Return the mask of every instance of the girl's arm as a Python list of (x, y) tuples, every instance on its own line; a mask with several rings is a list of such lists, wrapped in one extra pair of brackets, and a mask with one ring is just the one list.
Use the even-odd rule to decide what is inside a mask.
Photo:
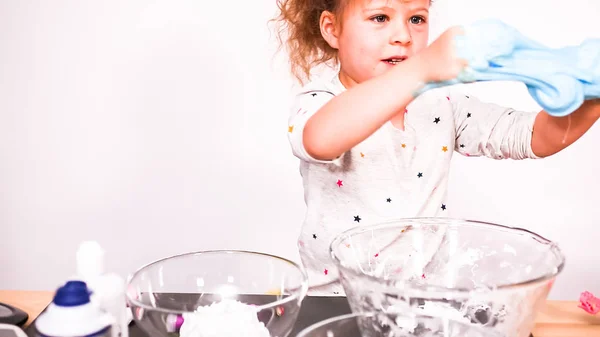
[(583, 136), (600, 117), (600, 100), (587, 100), (578, 109), (568, 116), (562, 117), (555, 117), (548, 114), (544, 111), (540, 112), (535, 119), (531, 144), (533, 152), (540, 157), (545, 157), (550, 156), (564, 149)]
[(303, 145), (309, 155), (317, 160), (333, 160), (363, 141), (393, 117), (398, 115), (397, 121), (403, 126), (403, 110), (414, 98), (414, 94), (424, 83), (432, 81), (443, 81), (456, 78), (466, 65), (466, 61), (458, 58), (454, 49), (453, 37), (464, 32), (461, 27), (454, 27), (449, 29), (433, 42), (429, 47), (395, 66), (384, 74), (359, 84), (333, 98), (318, 110), (306, 123), (303, 133)]
[(368, 137), (394, 116), (398, 114), (398, 121), (403, 124), (403, 110), (414, 98), (413, 93), (416, 92), (425, 79), (419, 59), (415, 57), (407, 60), (395, 66), (391, 70), (384, 74), (355, 86), (328, 101), (317, 113), (308, 120), (304, 130), (303, 138), (304, 146), (308, 154), (317, 159), (328, 160), (336, 158)]

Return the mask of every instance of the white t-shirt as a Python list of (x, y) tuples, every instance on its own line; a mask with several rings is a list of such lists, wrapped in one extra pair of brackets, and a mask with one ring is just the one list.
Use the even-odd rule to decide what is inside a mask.
[(337, 272), (329, 253), (329, 245), (336, 235), (355, 226), (373, 224), (396, 218), (427, 217), (442, 216), (451, 207), (446, 198), (450, 163), (454, 151), (467, 156), (485, 156), (496, 159), (516, 159), (537, 158), (531, 150), (531, 141), (533, 126), (537, 112), (523, 112), (489, 103), (453, 91), (451, 87), (431, 90), (419, 96), (408, 105), (405, 114), (405, 130), (398, 129), (389, 122), (365, 140), (338, 158), (330, 161), (317, 160), (308, 155), (303, 145), (303, 129), (308, 119), (332, 98), (345, 90), (337, 75), (330, 80), (317, 79), (306, 85), (296, 97), (289, 120), (288, 135), (293, 154), (300, 159), (300, 171), (303, 181), (305, 201), (307, 208), (298, 244), (302, 264), (309, 275), (310, 295), (327, 295), (344, 294), (337, 278)]

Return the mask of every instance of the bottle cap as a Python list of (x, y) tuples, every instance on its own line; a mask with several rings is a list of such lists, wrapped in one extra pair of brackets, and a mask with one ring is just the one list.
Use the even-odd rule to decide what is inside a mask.
[(61, 287), (57, 290), (53, 299), (53, 303), (58, 306), (65, 307), (69, 307), (78, 306), (86, 304), (90, 302), (90, 292), (87, 287), (85, 282), (79, 281), (68, 281), (65, 285)]

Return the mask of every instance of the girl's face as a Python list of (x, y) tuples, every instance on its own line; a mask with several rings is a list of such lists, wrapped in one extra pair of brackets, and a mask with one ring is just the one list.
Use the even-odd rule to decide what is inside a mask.
[(324, 37), (332, 47), (338, 50), (338, 56), (340, 64), (340, 79), (347, 88), (382, 74), (396, 65), (410, 57), (427, 46), (429, 31), (429, 14), (430, 0), (356, 0), (347, 5), (337, 23), (334, 15), (326, 11), (321, 17), (321, 30)]

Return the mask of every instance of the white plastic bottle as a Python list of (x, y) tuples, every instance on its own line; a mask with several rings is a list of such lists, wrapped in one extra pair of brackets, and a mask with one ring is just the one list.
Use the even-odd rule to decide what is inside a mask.
[(87, 283), (92, 293), (91, 298), (92, 303), (93, 303), (113, 316), (114, 320), (111, 337), (128, 337), (128, 325), (131, 320), (131, 312), (127, 306), (126, 302), (125, 287), (125, 280), (116, 273), (104, 273), (104, 251), (96, 241), (87, 241), (80, 244), (79, 248), (76, 255), (77, 265), (77, 278)]
[(111, 337), (114, 320), (112, 316), (91, 303), (90, 298), (90, 292), (84, 281), (68, 281), (65, 285), (59, 288), (56, 292), (52, 302), (48, 307), (36, 320), (36, 328), (38, 336), (47, 337)]

